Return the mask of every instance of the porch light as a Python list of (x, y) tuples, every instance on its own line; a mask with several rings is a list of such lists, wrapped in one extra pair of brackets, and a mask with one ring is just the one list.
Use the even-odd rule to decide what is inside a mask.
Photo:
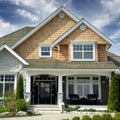
[(115, 74), (118, 75), (120, 74), (120, 69), (116, 69)]

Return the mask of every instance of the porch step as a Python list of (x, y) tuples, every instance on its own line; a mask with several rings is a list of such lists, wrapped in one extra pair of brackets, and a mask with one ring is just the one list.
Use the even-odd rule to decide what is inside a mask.
[(29, 107), (28, 105), (28, 110), (37, 114), (42, 113), (60, 113), (61, 111), (58, 105), (30, 105)]

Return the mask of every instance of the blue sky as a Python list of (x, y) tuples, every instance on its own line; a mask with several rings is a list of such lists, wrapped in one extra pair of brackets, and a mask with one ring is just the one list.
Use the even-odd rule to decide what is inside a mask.
[(0, 0), (0, 37), (1, 37), (16, 30), (25, 26), (34, 26), (41, 22), (41, 21), (54, 11), (59, 7), (62, 5), (64, 6), (80, 18), (85, 18), (102, 32), (108, 37), (115, 41), (117, 43), (111, 49), (111, 51), (119, 55), (120, 55), (120, 30), (120, 0)]

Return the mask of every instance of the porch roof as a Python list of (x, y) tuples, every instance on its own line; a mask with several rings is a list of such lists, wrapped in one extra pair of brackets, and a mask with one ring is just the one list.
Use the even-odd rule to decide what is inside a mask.
[(44, 58), (40, 59), (32, 59), (26, 60), (29, 64), (28, 66), (24, 66), (24, 68), (40, 68), (45, 69), (43, 68), (48, 69), (115, 69), (117, 68), (115, 64), (111, 61), (103, 62), (77, 62), (73, 61), (75, 62), (71, 61), (73, 62), (62, 61), (50, 59), (49, 60)]

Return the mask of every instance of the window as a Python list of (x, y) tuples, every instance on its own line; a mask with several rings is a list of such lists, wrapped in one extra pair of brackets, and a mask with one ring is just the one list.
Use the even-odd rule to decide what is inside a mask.
[(14, 89), (14, 84), (15, 76), (13, 75), (0, 75), (0, 97), (3, 97), (7, 91), (8, 92), (9, 92)]
[(97, 76), (73, 76), (71, 77), (67, 77), (67, 89), (66, 93), (67, 92), (66, 96), (69, 100), (69, 95), (72, 94), (78, 94), (80, 98), (85, 97), (87, 97), (88, 94), (96, 94), (100, 100), (101, 98), (101, 87), (100, 78)]
[(96, 94), (98, 97), (99, 93), (99, 86), (98, 77), (93, 77), (93, 94)]
[(73, 53), (71, 54), (73, 54), (72, 58), (73, 60), (84, 61), (90, 61), (91, 60), (92, 62), (95, 58), (95, 48), (94, 50), (95, 45), (93, 43), (91, 44), (73, 44), (73, 48), (72, 49)]
[(40, 52), (40, 56), (43, 57), (51, 57), (51, 47), (49, 46), (41, 46)]
[(90, 78), (88, 77), (77, 77), (77, 91), (80, 96), (84, 96), (83, 97), (88, 95), (90, 90)]
[(74, 77), (68, 77), (68, 92), (69, 96), (70, 94), (74, 94)]

